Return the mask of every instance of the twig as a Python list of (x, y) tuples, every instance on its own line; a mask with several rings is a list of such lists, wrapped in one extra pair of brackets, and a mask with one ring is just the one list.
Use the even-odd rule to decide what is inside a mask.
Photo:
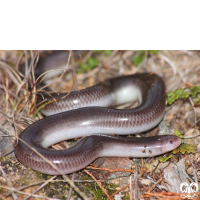
[(105, 168), (101, 168), (89, 166), (88, 165), (87, 169), (91, 169), (105, 171), (109, 171), (111, 173), (120, 171), (124, 172), (128, 172), (135, 173), (135, 171), (130, 169), (119, 168), (113, 169)]
[(170, 182), (163, 178), (163, 181), (168, 184), (168, 185), (173, 186)]
[[(140, 199), (154, 197), (160, 198), (158, 199), (163, 198), (165, 200), (183, 200), (183, 198), (179, 196), (182, 194), (178, 193), (165, 192), (161, 193), (152, 193), (146, 192), (145, 195), (144, 195), (138, 198)], [(195, 195), (199, 195), (200, 193), (195, 193)], [(187, 194), (188, 196), (188, 193)]]
[(193, 172), (195, 183), (199, 184), (198, 183), (198, 178), (197, 177), (198, 175), (196, 167), (192, 161), (190, 159), (189, 157), (189, 159), (193, 167)]
[(132, 176), (130, 176), (129, 183), (130, 196), (130, 200), (133, 200), (133, 193), (132, 180)]
[(158, 185), (158, 182), (162, 182), (159, 180), (162, 180), (162, 178), (158, 180), (160, 181), (157, 182), (152, 179), (154, 178), (152, 178), (148, 175), (146, 175), (146, 178), (150, 180), (153, 184), (161, 190), (163, 189), (162, 186)]
[(29, 195), (27, 195), (29, 196), (24, 199), (25, 200), (26, 200), (30, 198), (33, 194), (37, 192), (45, 186), (50, 182), (58, 176), (53, 176), (53, 177), (46, 181), (44, 182), (46, 183), (44, 183), (37, 189)]
[(138, 174), (136, 171), (134, 174), (134, 195), (133, 198), (134, 196), (133, 200), (138, 200)]
[(14, 148), (12, 148), (8, 150), (2, 154), (0, 154), (0, 158), (6, 157), (7, 156), (14, 152)]
[[(115, 195), (129, 187), (130, 187), (130, 184), (128, 184), (124, 186), (113, 193), (110, 197), (116, 196)], [(133, 186), (134, 186), (133, 182), (132, 185)]]
[(107, 196), (108, 200), (111, 200), (111, 197), (110, 196), (101, 184), (101, 182), (94, 177), (89, 171), (85, 170), (84, 170), (88, 175), (92, 177), (102, 190), (105, 194)]
[[(16, 189), (11, 187), (7, 187), (0, 185), (0, 188), (3, 188), (12, 191), (10, 192), (14, 192), (25, 195), (31, 195), (29, 193), (22, 192)], [(33, 194), (32, 196), (36, 198), (40, 198), (50, 200), (57, 200), (54, 198), (50, 198), (39, 195), (35, 195)]]
[[(10, 181), (8, 179), (6, 175), (1, 166), (0, 164), (0, 170), (3, 176), (6, 180), (7, 183), (10, 188), (11, 186)], [(11, 193), (13, 197), (14, 200), (17, 200), (17, 196), (16, 195), (12, 190)]]
[(155, 184), (146, 192), (151, 192), (157, 185), (158, 184), (162, 181), (163, 178), (160, 178), (157, 182), (156, 180), (156, 184)]
[[(23, 189), (29, 188), (33, 186), (45, 183), (47, 181), (41, 181), (39, 182), (33, 183), (29, 185), (28, 185), (18, 188), (18, 191), (25, 190)], [(93, 183), (96, 181), (92, 180), (74, 180), (74, 182), (79, 183)], [(67, 183), (67, 180), (51, 180), (51, 184), (52, 183), (62, 182)], [(11, 192), (7, 194), (6, 197), (10, 196), (11, 194)], [(103, 180), (99, 181), (102, 182), (106, 182)]]
[[(70, 200), (71, 198), (72, 193), (72, 189), (73, 189), (71, 185), (68, 193), (68, 197), (67, 200)], [(72, 182), (74, 182), (75, 177), (75, 173), (73, 173), (72, 178)]]

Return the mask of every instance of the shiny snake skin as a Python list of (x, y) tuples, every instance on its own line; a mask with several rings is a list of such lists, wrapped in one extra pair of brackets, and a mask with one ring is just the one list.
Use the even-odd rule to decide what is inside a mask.
[[(38, 100), (56, 101), (48, 105), (41, 111), (46, 115), (51, 115), (34, 123), (23, 131), (20, 135), (20, 139), (15, 148), (15, 152), (16, 156), (21, 163), (43, 173), (53, 175), (73, 173), (84, 168), (97, 158), (106, 156), (119, 157), (149, 157), (163, 154), (174, 149), (180, 145), (181, 141), (179, 137), (173, 135), (137, 138), (132, 138), (117, 136), (113, 136), (113, 134), (124, 135), (137, 133), (146, 131), (156, 126), (163, 118), (165, 111), (165, 85), (161, 77), (153, 73), (143, 73), (110, 79), (104, 82), (83, 90), (69, 93), (69, 95), (52, 93), (52, 97), (44, 93), (38, 94)], [(50, 146), (61, 141), (79, 137), (84, 137), (67, 150), (56, 150), (48, 149)], [(135, 100), (139, 100), (139, 106), (131, 109), (115, 109), (106, 107), (111, 107)], [(57, 167), (59, 172), (48, 163), (29, 147), (33, 148)]]

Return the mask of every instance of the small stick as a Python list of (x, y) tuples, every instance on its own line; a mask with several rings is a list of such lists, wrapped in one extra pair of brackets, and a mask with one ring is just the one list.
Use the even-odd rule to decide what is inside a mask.
[(101, 184), (101, 182), (94, 177), (89, 171), (85, 170), (84, 170), (87, 174), (91, 176), (99, 186), (105, 194), (107, 196), (108, 200), (111, 200), (111, 197), (110, 196), (105, 189)]

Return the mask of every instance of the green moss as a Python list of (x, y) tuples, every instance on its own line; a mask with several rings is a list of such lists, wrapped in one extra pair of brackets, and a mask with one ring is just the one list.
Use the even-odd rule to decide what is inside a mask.
[(47, 179), (51, 179), (53, 177), (51, 175), (47, 175)]
[(5, 157), (1, 157), (3, 158), (0, 158), (0, 161), (4, 161), (5, 159)]
[(129, 200), (130, 199), (130, 195), (129, 192), (122, 191), (124, 192), (122, 192), (123, 198), (123, 200)]
[(116, 184), (118, 185), (114, 184), (107, 184), (107, 186), (105, 188), (109, 194), (112, 194), (115, 189), (116, 191), (116, 188), (120, 185)]
[[(95, 183), (89, 183), (85, 184), (84, 192), (88, 192), (92, 193), (94, 197), (92, 198), (95, 200), (104, 200), (104, 199), (106, 200), (107, 198), (106, 196), (100, 187), (94, 182)], [(103, 188), (105, 188), (108, 194), (110, 195), (115, 191), (118, 186), (119, 185), (112, 184), (108, 184)]]
[(70, 188), (69, 185), (66, 185), (65, 188), (67, 190), (71, 189)]
[[(0, 194), (3, 194), (6, 190), (4, 188), (0, 188)], [(1, 183), (1, 185), (2, 185), (2, 184)]]
[(62, 200), (66, 200), (67, 198), (68, 197), (64, 195), (62, 196), (61, 197)]
[(27, 186), (29, 184), (29, 180), (27, 179), (25, 179), (24, 182)]
[(107, 199), (105, 194), (104, 193), (98, 186), (94, 187), (95, 186), (91, 187), (92, 186), (88, 187), (90, 186), (86, 187), (85, 186), (84, 192), (92, 192), (94, 196), (94, 200), (104, 200), (105, 199), (106, 200)]
[(17, 165), (17, 168), (20, 170), (22, 170), (22, 165), (20, 164), (21, 165)]
[(36, 172), (36, 176), (37, 174), (38, 178), (43, 179), (43, 174), (37, 171)]
[(92, 177), (86, 174), (81, 178), (84, 180), (93, 180)]

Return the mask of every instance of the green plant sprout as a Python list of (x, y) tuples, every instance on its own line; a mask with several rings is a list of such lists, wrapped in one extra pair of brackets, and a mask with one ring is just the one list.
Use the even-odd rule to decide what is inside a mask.
[[(78, 70), (78, 73), (86, 73), (90, 71), (91, 70), (95, 69), (99, 64), (99, 60), (97, 58), (93, 57), (89, 57), (85, 63), (81, 63)], [(93, 53), (99, 54), (103, 52), (106, 56), (110, 56), (112, 52), (112, 50), (104, 50), (106, 51), (98, 50), (93, 50)]]
[(157, 55), (159, 51), (157, 50), (150, 50), (144, 51), (146, 50), (142, 50), (138, 51), (135, 51), (134, 56), (133, 55), (132, 60), (136, 67), (140, 65), (144, 60), (146, 52), (147, 52), (148, 56), (150, 54)]
[(200, 102), (200, 99), (196, 97), (198, 96), (197, 95), (200, 91), (200, 86), (193, 86), (185, 89), (181, 88), (176, 90), (172, 92), (168, 92), (167, 95), (167, 101), (170, 106), (173, 103), (178, 99), (184, 99), (190, 97), (194, 99), (194, 103), (196, 104)]
[(92, 70), (98, 66), (99, 62), (99, 61), (98, 59), (93, 57), (89, 57), (86, 62), (87, 63), (81, 63), (78, 70), (78, 73), (86, 73), (91, 70)]
[(160, 157), (159, 160), (160, 162), (164, 163), (172, 157), (171, 153), (168, 157)]
[[(183, 139), (182, 142), (182, 143), (178, 148), (174, 149), (170, 155), (166, 157), (161, 157), (160, 156), (159, 161), (163, 163), (170, 159), (172, 156), (173, 155), (171, 154), (176, 154), (180, 152), (181, 154), (185, 154), (186, 152), (189, 153), (195, 153), (195, 148), (192, 144), (188, 144), (184, 143)], [(176, 130), (174, 133), (174, 134), (182, 139), (183, 137), (183, 136), (179, 130)]]

